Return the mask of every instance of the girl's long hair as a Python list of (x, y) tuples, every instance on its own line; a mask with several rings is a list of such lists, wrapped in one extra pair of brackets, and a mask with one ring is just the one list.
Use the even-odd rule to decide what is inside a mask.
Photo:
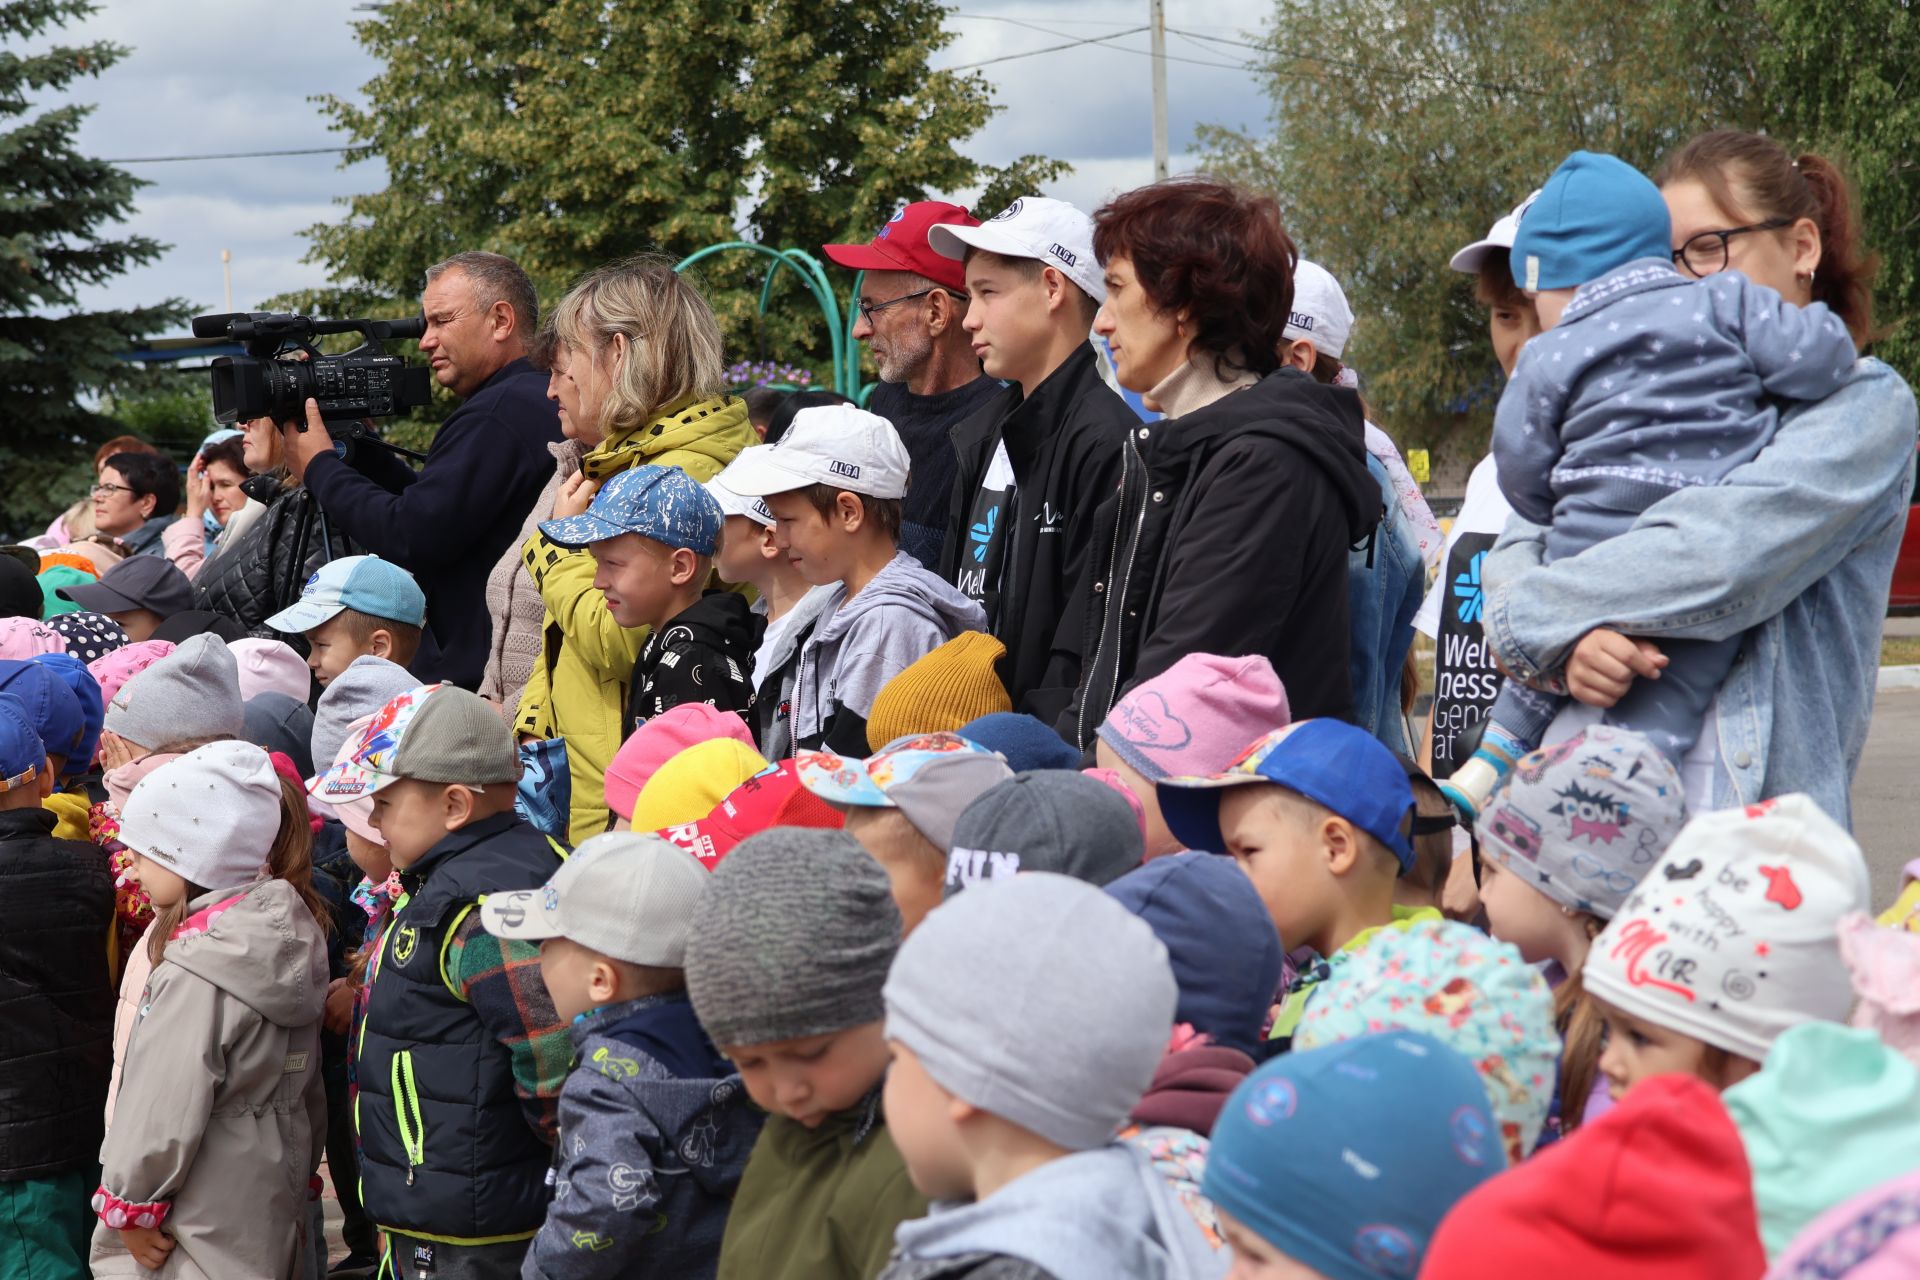
[[(324, 934), (330, 927), (331, 909), (313, 887), (311, 856), (313, 835), (305, 790), (298, 782), (276, 775), (281, 794), (280, 822), (264, 863), (267, 877), (288, 881), (296, 890)], [(168, 942), (187, 915), (187, 904), (211, 890), (207, 888), (189, 883), (181, 901), (169, 908), (157, 908), (148, 946), (151, 963), (156, 967), (162, 962)]]
[(1562, 1133), (1571, 1133), (1582, 1124), (1586, 1104), (1592, 1091), (1605, 1045), (1605, 1023), (1598, 1006), (1585, 990), (1580, 973), (1576, 972), (1566, 976), (1554, 994), (1555, 1024), (1561, 1029), (1563, 1044), (1560, 1078)]

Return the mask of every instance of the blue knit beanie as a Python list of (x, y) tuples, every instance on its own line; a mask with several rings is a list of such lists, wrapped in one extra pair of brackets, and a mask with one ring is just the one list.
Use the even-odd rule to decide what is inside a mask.
[(1216, 1205), (1290, 1258), (1332, 1280), (1366, 1280), (1416, 1276), (1434, 1230), (1458, 1199), (1506, 1167), (1502, 1144), (1473, 1066), (1463, 1057), (1427, 1034), (1391, 1031), (1284, 1055), (1251, 1074), (1227, 1099), (1212, 1134), (1201, 1191)]
[(977, 718), (956, 730), (960, 736), (1002, 756), (1015, 773), (1047, 769), (1078, 770), (1082, 754), (1042, 721), (1031, 715), (1011, 712), (995, 712)]
[(1657, 187), (1640, 172), (1616, 157), (1577, 150), (1557, 169), (1520, 222), (1511, 253), (1514, 278), (1528, 292), (1578, 287), (1637, 260), (1650, 258), (1671, 261), (1671, 218)]

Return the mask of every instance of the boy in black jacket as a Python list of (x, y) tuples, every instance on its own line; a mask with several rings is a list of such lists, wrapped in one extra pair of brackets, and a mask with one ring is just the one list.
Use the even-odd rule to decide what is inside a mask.
[(92, 844), (53, 838), (55, 815), (40, 804), (52, 792), (55, 775), (42, 742), (18, 700), (0, 694), (0, 1026), (0, 1097), (7, 1100), (0, 1138), (0, 1269), (8, 1274), (85, 1275), (93, 1219), (88, 1207), (95, 1180), (111, 1062), (115, 997), (108, 970), (107, 942), (114, 923), (114, 888), (107, 862)]
[(1093, 511), (1117, 489), (1123, 441), (1140, 419), (1099, 376), (1088, 333), (1106, 289), (1092, 246), (1092, 221), (1076, 207), (1060, 201), (1026, 195), (983, 226), (936, 225), (929, 233), (929, 245), (948, 258), (964, 259), (970, 303), (963, 323), (988, 374), (1008, 381), (1005, 389), (951, 432), (959, 462), (941, 565), (943, 576), (987, 610), (990, 631), (1008, 648), (1000, 674), (1018, 710), (1051, 722), (1061, 713), (1080, 678), (1082, 625), (1065, 607), (1086, 567)]
[(751, 676), (755, 635), (750, 604), (736, 593), (703, 590), (724, 535), (725, 512), (702, 485), (681, 469), (646, 465), (620, 473), (604, 483), (582, 515), (543, 522), (540, 531), (557, 546), (588, 547), (598, 566), (594, 582), (619, 626), (652, 628), (637, 660), (630, 686), (627, 733), (645, 720), (682, 703), (703, 702), (722, 710), (749, 712), (755, 699)]

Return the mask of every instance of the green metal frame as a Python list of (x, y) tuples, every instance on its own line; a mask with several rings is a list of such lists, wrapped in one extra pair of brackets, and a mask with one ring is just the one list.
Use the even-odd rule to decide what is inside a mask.
[(729, 241), (709, 246), (676, 263), (675, 271), (684, 270), (709, 257), (732, 251), (748, 251), (772, 260), (758, 302), (759, 315), (765, 316), (783, 266), (795, 275), (824, 315), (830, 339), (832, 389), (864, 405), (873, 387), (862, 385), (859, 342), (852, 336), (860, 287), (864, 273), (857, 273), (844, 310), (821, 263), (811, 254), (796, 248), (781, 249), (746, 241)]

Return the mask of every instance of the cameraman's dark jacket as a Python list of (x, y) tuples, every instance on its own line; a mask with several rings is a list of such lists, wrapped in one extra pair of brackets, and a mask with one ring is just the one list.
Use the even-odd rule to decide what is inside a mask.
[(1146, 424), (1126, 442), (1119, 492), (1100, 509), (1093, 535), (1094, 557), (1073, 606), (1086, 621), (1085, 664), (1073, 706), (1055, 724), (1062, 735), (1086, 749), (1111, 706), (1131, 686), (1160, 674), (1186, 653), (1267, 656), (1281, 679), (1295, 719), (1353, 716), (1347, 550), (1372, 532), (1381, 514), (1380, 491), (1367, 469), (1358, 393), (1317, 383), (1296, 369), (1284, 368), (1175, 420)]
[(349, 463), (330, 453), (319, 455), (307, 468), (304, 481), (339, 529), (369, 552), (387, 558), (412, 573), (427, 597), (426, 628), (411, 670), (424, 681), (448, 681), (469, 689), (477, 688), (486, 664), (492, 625), (485, 594), (488, 577), (503, 553), (518, 538), (525, 517), (553, 473), (553, 458), (546, 446), (561, 439), (556, 404), (546, 398), (547, 377), (521, 357), (500, 368), (441, 424), (418, 473), (381, 448), (357, 441)]
[(307, 579), (330, 559), (361, 553), (336, 522), (324, 519), (311, 493), (277, 474), (251, 476), (241, 487), (247, 495), (268, 509), (247, 528), (238, 541), (221, 549), (203, 565), (194, 582), (194, 608), (212, 611), (234, 619), (252, 635), (292, 640), (303, 654), (306, 648), (301, 637), (286, 637), (264, 626), (265, 620), (297, 600)]

